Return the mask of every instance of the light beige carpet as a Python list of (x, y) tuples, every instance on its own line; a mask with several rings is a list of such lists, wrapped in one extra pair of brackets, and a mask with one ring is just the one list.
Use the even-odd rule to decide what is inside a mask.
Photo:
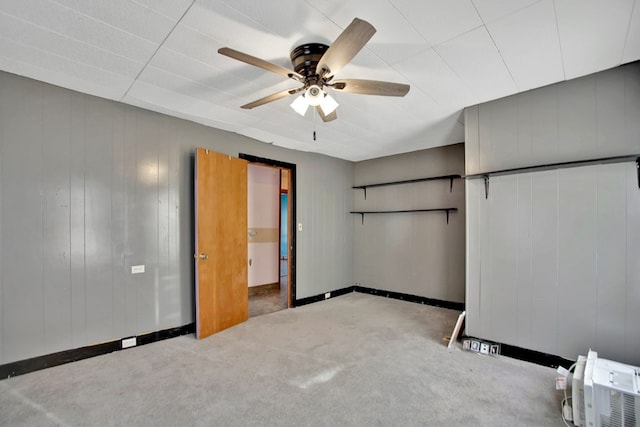
[(449, 351), (440, 339), (451, 332), (459, 312), (358, 293), (353, 293), (322, 302), (253, 318), (247, 322), (201, 341), (189, 335), (0, 381), (0, 425), (21, 426), (102, 426), (106, 425), (153, 426), (475, 426), (563, 426), (559, 411), (559, 395), (554, 390), (555, 370), (503, 357), (497, 358), (465, 352), (458, 347)]

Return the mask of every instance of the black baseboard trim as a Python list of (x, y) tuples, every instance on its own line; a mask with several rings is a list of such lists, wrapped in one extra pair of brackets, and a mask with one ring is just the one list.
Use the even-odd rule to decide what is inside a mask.
[(355, 292), (365, 293), (395, 299), (416, 303), (461, 311), (465, 310), (465, 304), (461, 303), (441, 300), (408, 294), (401, 293), (392, 291), (388, 291), (365, 287), (357, 284), (354, 288)]
[(294, 307), (297, 307), (325, 300), (353, 292), (358, 292), (410, 302), (456, 310), (459, 311), (464, 311), (465, 303), (452, 302), (425, 297), (391, 291), (381, 290), (357, 285), (346, 287), (341, 289), (330, 291), (330, 297), (326, 298), (324, 293), (300, 299), (294, 302)]
[(464, 338), (474, 339), (491, 342), (499, 344), (501, 349), (500, 354), (512, 358), (553, 368), (557, 368), (558, 366), (562, 366), (568, 369), (575, 361), (564, 358), (560, 356), (545, 353), (508, 344), (496, 342), (489, 340), (484, 340), (481, 338), (465, 335)]
[(324, 293), (308, 297), (296, 300), (294, 302), (293, 306), (298, 307), (309, 304), (321, 301), (343, 295), (353, 292), (355, 287), (354, 286), (350, 286), (345, 288), (329, 291), (330, 295), (327, 299)]
[[(107, 342), (49, 354), (32, 358), (0, 365), (0, 380), (28, 373), (47, 368), (106, 354), (116, 351), (122, 350), (122, 339), (132, 337), (124, 337), (121, 339)], [(158, 341), (196, 332), (195, 331), (195, 324), (191, 323), (183, 326), (163, 330), (146, 334), (136, 336), (136, 346), (144, 345)]]

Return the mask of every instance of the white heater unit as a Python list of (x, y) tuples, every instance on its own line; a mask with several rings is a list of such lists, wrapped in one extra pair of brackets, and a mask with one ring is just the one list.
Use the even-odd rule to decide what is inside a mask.
[(581, 427), (585, 426), (584, 390), (584, 374), (587, 358), (579, 354), (576, 364), (573, 376), (572, 387), (572, 402), (573, 422), (576, 426)]
[[(586, 359), (584, 374), (584, 418), (586, 427), (640, 427), (640, 368), (604, 359), (598, 358), (596, 352), (590, 350)], [(574, 407), (578, 403), (574, 401)]]

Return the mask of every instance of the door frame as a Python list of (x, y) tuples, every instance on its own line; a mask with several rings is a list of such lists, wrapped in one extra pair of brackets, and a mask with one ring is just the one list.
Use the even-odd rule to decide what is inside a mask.
[(254, 164), (258, 164), (287, 169), (290, 171), (290, 190), (288, 200), (291, 214), (289, 220), (291, 227), (288, 237), (290, 245), (289, 273), (290, 299), (290, 304), (291, 308), (296, 307), (297, 300), (296, 295), (296, 205), (296, 165), (291, 163), (284, 162), (243, 153), (239, 153), (239, 158)]

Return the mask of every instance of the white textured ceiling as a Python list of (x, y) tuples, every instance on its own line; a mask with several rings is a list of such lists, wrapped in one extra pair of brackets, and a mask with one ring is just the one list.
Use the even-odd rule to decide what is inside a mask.
[[(324, 154), (355, 161), (464, 141), (463, 107), (588, 74), (640, 59), (640, 0), (210, 0), (0, 0), (0, 68), (5, 71), (246, 135), (276, 145)], [(302, 42), (331, 43), (356, 16), (368, 21), (378, 29), (367, 45), (336, 77), (394, 81), (412, 85), (405, 98), (371, 96), (331, 92), (339, 103), (338, 120), (324, 124), (311, 109), (304, 119), (289, 108), (290, 97), (248, 111), (239, 106), (280, 90), (296, 87), (298, 83), (218, 54), (217, 49), (227, 46), (291, 69), (289, 51)]]

